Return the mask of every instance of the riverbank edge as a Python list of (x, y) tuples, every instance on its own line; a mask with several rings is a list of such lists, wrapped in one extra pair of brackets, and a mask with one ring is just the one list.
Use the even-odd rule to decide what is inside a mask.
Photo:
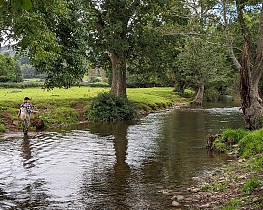
[[(31, 123), (36, 119), (42, 119), (45, 125), (44, 130), (46, 131), (62, 127), (64, 128), (76, 125), (91, 122), (85, 118), (85, 113), (90, 105), (92, 98), (88, 98), (84, 99), (79, 97), (75, 102), (67, 101), (65, 106), (60, 106), (60, 104), (55, 104), (50, 108), (47, 109), (48, 105), (49, 101), (41, 101), (41, 103), (34, 104), (37, 108), (38, 114), (31, 114)], [(175, 101), (168, 97), (163, 97), (164, 100), (157, 103), (151, 102), (144, 102), (133, 100), (132, 101), (136, 110), (138, 114), (139, 118), (146, 116), (151, 113), (165, 110), (172, 109), (179, 106), (181, 107), (185, 106), (189, 106), (190, 100), (189, 98), (178, 97), (178, 94), (174, 92), (173, 94), (177, 96)], [(9, 106), (5, 107), (0, 114), (2, 122), (2, 127), (4, 124), (4, 128), (0, 129), (0, 134), (6, 134), (12, 132), (21, 132), (21, 122), (14, 113), (14, 109), (15, 105), (13, 104)], [(30, 131), (34, 132), (36, 130), (31, 124)], [(152, 93), (153, 98), (155, 93)], [(48, 118), (45, 113), (48, 113)], [(156, 97), (160, 97), (157, 94)], [(62, 102), (65, 103), (65, 101)]]
[(174, 206), (173, 210), (186, 209), (226, 210), (259, 210), (263, 209), (263, 166), (261, 161), (255, 168), (255, 162), (263, 159), (263, 155), (262, 153), (246, 158), (239, 158), (235, 156), (234, 157), (231, 151), (229, 155), (230, 158), (227, 163), (212, 170), (204, 171), (191, 179), (193, 184), (185, 187), (179, 191), (172, 190), (166, 190), (162, 192), (171, 197), (171, 206)]
[[(242, 209), (252, 209), (250, 205), (254, 204), (255, 205), (262, 201), (262, 198), (258, 197), (258, 194), (248, 196), (241, 191), (241, 185), (252, 176), (255, 176), (255, 173), (252, 173), (247, 163), (249, 160), (240, 159), (242, 160), (234, 161), (227, 166), (223, 166), (213, 171), (207, 172), (202, 175), (197, 177), (193, 177), (193, 179), (196, 183), (192, 186), (188, 186), (183, 192), (165, 192), (171, 196), (171, 204), (174, 208), (172, 209), (179, 209), (183, 206), (192, 209), (237, 209), (236, 206), (238, 206)], [(172, 102), (166, 102), (157, 104), (153, 103), (142, 107), (140, 105), (136, 107), (139, 114), (142, 117), (154, 112), (169, 110), (178, 107), (188, 106), (190, 101), (191, 100), (182, 98)], [(77, 121), (71, 124), (88, 123), (84, 117), (84, 112), (88, 105), (88, 101), (82, 101), (81, 105), (76, 102), (72, 107), (78, 114)], [(22, 132), (18, 125), (13, 124), (14, 119), (10, 116), (12, 115), (6, 111), (4, 121), (5, 124), (10, 123), (13, 125), (7, 128), (5, 133), (14, 132)], [(58, 128), (61, 126), (65, 127), (65, 124), (53, 124), (51, 128)], [(242, 178), (237, 178), (233, 181), (232, 177), (235, 177), (236, 173)], [(229, 206), (234, 206), (234, 208), (226, 208)], [(262, 173), (256, 176), (262, 177)], [(184, 195), (183, 200), (180, 194)], [(262, 189), (258, 189), (258, 191), (262, 191)], [(75, 120), (76, 115), (73, 115)], [(38, 111), (45, 111), (41, 109)], [(235, 185), (231, 184), (235, 182)]]

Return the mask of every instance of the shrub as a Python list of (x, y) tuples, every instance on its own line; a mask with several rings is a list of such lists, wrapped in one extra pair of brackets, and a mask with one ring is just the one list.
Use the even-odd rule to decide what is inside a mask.
[(7, 82), (5, 83), (0, 83), (0, 87), (3, 88), (19, 88), (21, 89), (26, 88), (39, 87), (43, 87), (44, 85), (44, 83), (42, 82), (18, 82), (20, 83), (12, 82)]
[(131, 120), (137, 118), (137, 114), (134, 108), (127, 98), (120, 97), (110, 93), (100, 93), (97, 97), (93, 99), (91, 103), (91, 107), (87, 110), (85, 114), (86, 118), (92, 121), (106, 121), (125, 120)]

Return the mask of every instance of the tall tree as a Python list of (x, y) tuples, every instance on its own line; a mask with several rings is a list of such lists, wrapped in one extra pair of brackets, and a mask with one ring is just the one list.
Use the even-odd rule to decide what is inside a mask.
[[(227, 9), (229, 5), (229, 0), (224, 0), (222, 3), (224, 10), (223, 14), (225, 25), (226, 38), (230, 55), (232, 59), (233, 63), (240, 74), (240, 87), (241, 107), (244, 115), (246, 128), (251, 129), (256, 129), (262, 127), (262, 123), (263, 107), (262, 100), (259, 95), (259, 83), (263, 69), (263, 9), (261, 1), (250, 1), (236, 0), (235, 2), (237, 10), (237, 19), (240, 25), (240, 31), (243, 36), (243, 44), (240, 62), (238, 58), (235, 54), (232, 43), (228, 26), (228, 22)], [(255, 38), (251, 32), (251, 27), (255, 24), (257, 25), (258, 31)], [(257, 16), (257, 21), (253, 23), (250, 20), (251, 15)]]
[[(111, 92), (117, 95), (126, 96), (126, 76), (127, 66), (130, 67), (136, 63), (134, 61), (148, 54), (153, 54), (159, 46), (155, 43), (160, 43), (158, 32), (151, 29), (163, 24), (162, 14), (163, 10), (171, 1), (153, 0), (155, 1), (148, 2), (137, 0), (114, 0), (100, 1), (90, 0), (87, 9), (88, 7), (87, 19), (89, 22), (89, 27), (88, 32), (90, 41), (89, 45), (91, 48), (89, 52), (94, 55), (94, 59), (93, 63), (98, 63), (99, 58), (105, 58), (107, 54), (111, 60), (112, 74), (112, 79)], [(158, 59), (156, 59), (146, 61), (154, 63)]]
[(86, 70), (86, 60), (85, 56), (86, 46), (84, 39), (84, 29), (81, 20), (82, 16), (80, 9), (81, 0), (48, 0), (44, 1), (40, 0), (33, 1), (29, 10), (23, 10), (23, 6), (19, 7), (19, 2), (32, 2), (25, 0), (21, 1), (13, 1), (18, 4), (9, 4), (1, 8), (6, 15), (5, 16), (1, 16), (4, 21), (1, 32), (8, 31), (9, 38), (16, 41), (16, 49), (27, 54), (30, 59), (30, 63), (34, 65), (38, 73), (42, 73), (45, 72), (47, 74), (46, 83), (47, 88), (60, 87), (65, 87), (67, 88), (81, 80)]

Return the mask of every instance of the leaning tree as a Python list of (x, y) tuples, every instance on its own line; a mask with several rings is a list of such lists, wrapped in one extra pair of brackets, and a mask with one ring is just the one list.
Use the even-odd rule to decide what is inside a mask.
[[(237, 0), (235, 1), (237, 12), (237, 19), (240, 26), (240, 31), (243, 37), (243, 45), (241, 54), (239, 59), (236, 55), (233, 47), (231, 38), (230, 36), (228, 20), (227, 9), (230, 8), (228, 0), (224, 0), (222, 6), (223, 4), (224, 11), (223, 15), (225, 24), (225, 31), (227, 43), (231, 59), (232, 59), (233, 63), (240, 74), (240, 87), (241, 107), (244, 115), (245, 123), (246, 128), (251, 130), (256, 129), (262, 127), (262, 121), (263, 107), (262, 100), (259, 95), (259, 83), (263, 69), (263, 9), (261, 1)], [(257, 17), (257, 21), (254, 22), (257, 24), (258, 31), (256, 37), (251, 32), (251, 22), (248, 22), (252, 19), (247, 18), (248, 14), (252, 14)]]

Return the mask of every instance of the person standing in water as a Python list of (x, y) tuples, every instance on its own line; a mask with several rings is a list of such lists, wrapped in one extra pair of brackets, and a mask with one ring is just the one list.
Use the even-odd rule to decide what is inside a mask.
[(19, 112), (18, 114), (18, 118), (20, 118), (23, 122), (23, 129), (24, 135), (27, 135), (29, 126), (30, 126), (30, 115), (33, 111), (33, 107), (30, 102), (31, 99), (29, 97), (25, 97), (23, 102), (20, 106)]

